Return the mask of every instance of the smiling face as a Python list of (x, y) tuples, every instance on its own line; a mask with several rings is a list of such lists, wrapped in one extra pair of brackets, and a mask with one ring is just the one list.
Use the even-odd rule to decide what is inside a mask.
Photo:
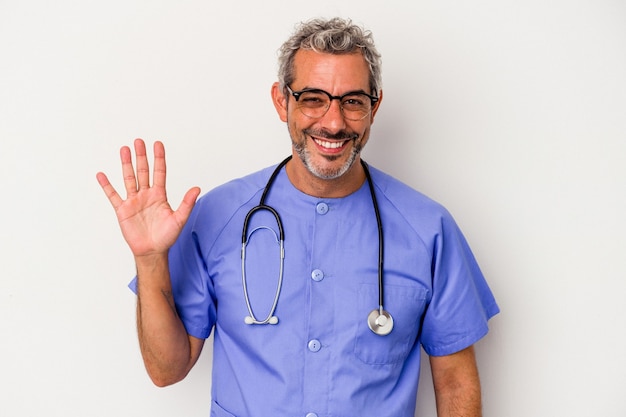
[[(327, 197), (345, 195), (356, 190), (363, 183), (364, 177), (359, 161), (361, 150), (368, 141), (371, 126), (380, 101), (373, 106), (371, 113), (363, 119), (358, 121), (349, 120), (344, 117), (338, 100), (332, 100), (329, 109), (322, 117), (314, 118), (307, 116), (300, 111), (298, 101), (290, 94), (285, 95), (276, 82), (272, 89), (274, 103), (281, 119), (287, 123), (292, 142), (294, 158), (287, 167), (290, 179), (295, 186), (305, 193)], [(349, 92), (363, 92), (376, 95), (369, 88), (369, 70), (365, 60), (360, 53), (338, 55), (322, 53), (306, 50), (301, 50), (296, 53), (294, 61), (295, 80), (289, 87), (294, 91), (309, 89), (323, 90), (334, 96), (341, 96)]]

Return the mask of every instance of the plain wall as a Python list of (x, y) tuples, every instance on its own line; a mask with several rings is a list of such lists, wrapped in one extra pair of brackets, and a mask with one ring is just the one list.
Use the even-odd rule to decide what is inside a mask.
[[(453, 214), (469, 240), (503, 311), (491, 321), (491, 333), (477, 345), (486, 417), (624, 417), (626, 380), (626, 258), (626, 3), (620, 0), (359, 1), (320, 0), (316, 2), (278, 1), (18, 1), (0, 0), (0, 266), (0, 416), (208, 416), (210, 400), (211, 344), (207, 344), (199, 363), (184, 382), (165, 389), (154, 388), (145, 374), (136, 341), (134, 295), (125, 287), (134, 273), (133, 260), (121, 236), (112, 209), (94, 178), (101, 169), (121, 188), (118, 149), (138, 137), (164, 141), (168, 154), (168, 191), (174, 206), (193, 184), (206, 191), (227, 180), (278, 162), (291, 151), (289, 138), (270, 101), (270, 87), (276, 78), (276, 51), (297, 22), (319, 16), (346, 16), (372, 30), (383, 57), (384, 99), (364, 155), (367, 160), (444, 204)], [(436, 415), (428, 366), (422, 371), (418, 416)]]

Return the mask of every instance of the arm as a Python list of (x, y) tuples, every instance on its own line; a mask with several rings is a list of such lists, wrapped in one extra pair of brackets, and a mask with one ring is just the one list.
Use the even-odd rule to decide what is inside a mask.
[(139, 341), (143, 359), (148, 373), (154, 384), (161, 387), (173, 384), (183, 379), (195, 364), (201, 352), (204, 341), (188, 335), (176, 310), (172, 293), (166, 254), (162, 256), (152, 256), (136, 259), (137, 269), (137, 325)]
[(202, 349), (203, 341), (192, 337), (187, 334), (174, 306), (168, 264), (168, 251), (176, 240), (189, 216), (200, 191), (197, 187), (190, 189), (185, 195), (179, 208), (174, 212), (168, 203), (165, 190), (166, 169), (163, 143), (156, 142), (154, 146), (154, 165), (153, 184), (150, 186), (149, 169), (144, 141), (137, 139), (134, 144), (136, 156), (136, 174), (132, 164), (130, 148), (124, 146), (120, 152), (124, 181), (127, 197), (124, 201), (110, 183), (105, 174), (97, 173), (97, 180), (114, 208), (122, 233), (134, 256), (137, 267), (137, 321), (140, 346), (146, 368), (153, 382), (159, 386), (169, 385), (183, 379), (196, 362)]
[(471, 346), (463, 350), (450, 355), (438, 357), (431, 356), (430, 361), (436, 399), (438, 417), (482, 417), (480, 384), (473, 347)]

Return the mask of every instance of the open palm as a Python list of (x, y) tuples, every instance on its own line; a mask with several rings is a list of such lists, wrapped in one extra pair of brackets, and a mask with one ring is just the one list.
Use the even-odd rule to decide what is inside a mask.
[(167, 200), (165, 184), (166, 175), (165, 151), (162, 142), (154, 142), (154, 153), (153, 183), (150, 185), (150, 175), (144, 140), (136, 139), (134, 143), (136, 158), (136, 173), (132, 163), (131, 150), (126, 146), (121, 148), (120, 153), (124, 183), (126, 191), (126, 200), (121, 198), (104, 173), (97, 173), (97, 180), (114, 208), (124, 237), (135, 257), (164, 253), (173, 245), (188, 218), (191, 211), (200, 192), (198, 187), (191, 188), (185, 195), (178, 209), (174, 211)]

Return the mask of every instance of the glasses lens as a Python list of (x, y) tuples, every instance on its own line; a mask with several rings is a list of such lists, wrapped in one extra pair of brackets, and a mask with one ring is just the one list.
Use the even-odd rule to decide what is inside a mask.
[(341, 105), (342, 110), (345, 117), (350, 120), (360, 120), (366, 117), (369, 113), (371, 109), (371, 101), (369, 97), (365, 94), (355, 93), (356, 94), (351, 94), (342, 98)]
[(314, 118), (318, 118), (323, 116), (326, 112), (330, 105), (330, 99), (326, 93), (315, 91), (305, 91), (299, 96), (298, 105), (304, 115)]
[[(320, 91), (313, 90), (302, 92), (297, 100), (298, 106), (302, 113), (307, 116), (313, 118), (320, 118), (324, 116), (329, 109), (331, 100), (327, 93)], [(352, 93), (341, 98), (341, 109), (343, 114), (346, 119), (356, 121), (361, 120), (367, 116), (371, 110), (371, 100), (367, 95), (359, 93)]]

